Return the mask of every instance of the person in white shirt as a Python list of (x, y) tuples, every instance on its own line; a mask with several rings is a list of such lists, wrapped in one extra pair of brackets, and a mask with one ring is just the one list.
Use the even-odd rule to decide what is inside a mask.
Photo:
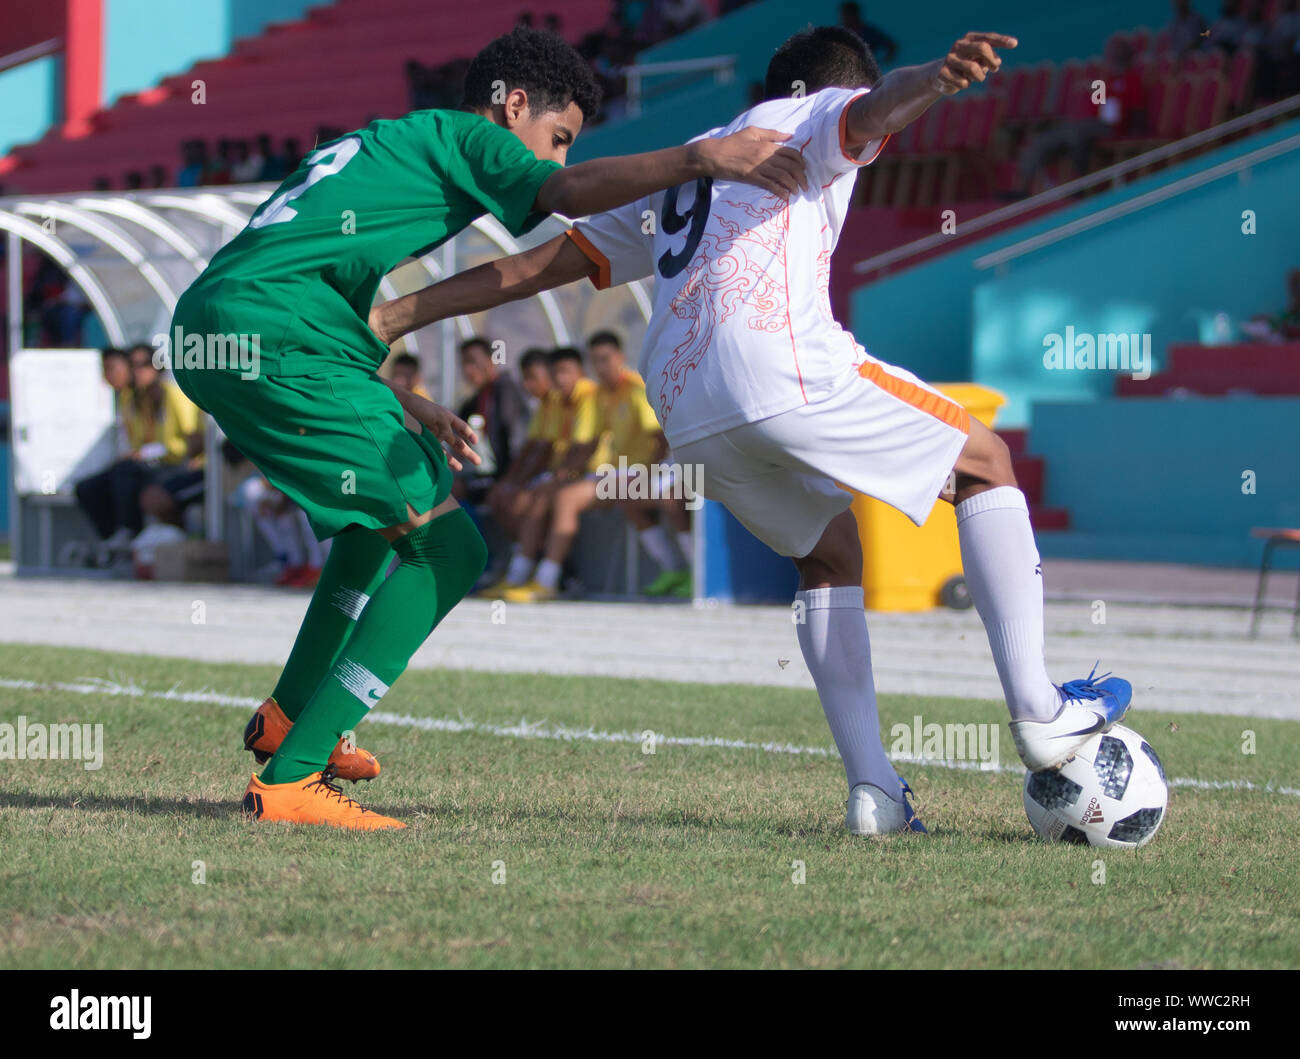
[(921, 525), (940, 494), (955, 504), (966, 580), (988, 634), (1022, 759), (1032, 770), (1060, 767), (1092, 736), (1120, 721), (1132, 696), (1129, 682), (1107, 677), (1052, 684), (1045, 667), (1041, 567), (1023, 494), (1017, 487), (1006, 444), (961, 407), (908, 372), (872, 357), (832, 316), (828, 291), (830, 260), (848, 209), (855, 173), (878, 155), (886, 140), (942, 98), (983, 80), (1001, 65), (996, 49), (1016, 47), (1015, 39), (992, 33), (966, 33), (941, 60), (881, 75), (864, 43), (841, 27), (823, 27), (796, 34), (777, 51), (768, 67), (764, 101), (706, 137), (754, 126), (785, 132), (804, 162), (806, 188), (782, 196), (733, 183), (700, 180), (578, 222), (562, 237), (375, 308), (370, 324), (386, 342), (437, 319), (479, 311), (587, 276), (600, 288), (654, 275), (654, 305), (640, 364), (648, 395), (678, 462), (701, 467), (703, 496), (723, 503), (754, 535), (795, 562), (800, 574), (798, 638), (846, 769), (850, 792), (846, 825), (857, 835), (924, 830), (881, 743), (862, 588), (862, 551), (849, 495), (836, 482), (891, 504)]

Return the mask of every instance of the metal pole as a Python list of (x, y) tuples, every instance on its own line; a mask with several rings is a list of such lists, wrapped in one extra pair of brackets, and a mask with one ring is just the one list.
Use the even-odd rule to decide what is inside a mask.
[[(454, 404), (456, 387), (457, 360), (455, 320), (450, 318), (440, 323), (441, 348), (441, 375), (438, 388), (439, 402), (445, 407), (451, 408)], [(457, 256), (454, 238), (440, 247), (440, 265), (444, 279), (455, 275), (457, 270)]]
[[(23, 346), (22, 323), (22, 241), (16, 232), (9, 232), (7, 240), (7, 285), (8, 303), (7, 310), (8, 360), (7, 369), (10, 373), (8, 392), (13, 394), (12, 365), (13, 356)], [(12, 403), (10, 410), (9, 461), (9, 475), (5, 487), (8, 493), (9, 535), (11, 554), (16, 566), (22, 562), (21, 541), (21, 525), (23, 513), (20, 509), (15, 480), (16, 468), (12, 408)]]

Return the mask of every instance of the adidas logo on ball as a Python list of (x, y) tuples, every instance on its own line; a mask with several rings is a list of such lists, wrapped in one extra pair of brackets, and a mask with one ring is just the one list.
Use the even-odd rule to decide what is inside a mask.
[(1090, 824), (1104, 822), (1104, 818), (1097, 798), (1093, 797), (1090, 801), (1083, 815), (1082, 820), (1083, 824)]

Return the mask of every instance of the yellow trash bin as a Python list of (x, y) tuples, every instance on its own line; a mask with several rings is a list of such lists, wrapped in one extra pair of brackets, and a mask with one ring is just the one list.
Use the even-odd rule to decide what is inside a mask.
[[(852, 508), (857, 520), (864, 558), (863, 583), (866, 609), (886, 611), (921, 611), (944, 605), (963, 610), (972, 604), (964, 583), (954, 510), (949, 503), (938, 500), (925, 524), (918, 528), (905, 515), (875, 499), (854, 492)], [(991, 428), (998, 409), (1007, 402), (1004, 395), (990, 388), (971, 383), (937, 384), (935, 388), (964, 406), (972, 416)]]

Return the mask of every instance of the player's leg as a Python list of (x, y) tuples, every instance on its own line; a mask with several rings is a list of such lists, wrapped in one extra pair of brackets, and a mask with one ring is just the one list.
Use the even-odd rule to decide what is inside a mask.
[(971, 421), (969, 439), (954, 465), (956, 494), (948, 498), (955, 504), (964, 574), (973, 602), (984, 624), (1012, 721), (1011, 730), (1022, 759), (1033, 770), (1059, 766), (1091, 735), (1120, 721), (1131, 698), (1131, 686), (1115, 678), (1073, 680), (1059, 687), (1052, 683), (1046, 669), (1042, 570), (1026, 500), (1016, 482), (1006, 444), (982, 423)]
[[(509, 602), (536, 602), (554, 599), (558, 594), (563, 565), (577, 536), (581, 514), (597, 504), (596, 481), (591, 478), (584, 478), (574, 482), (553, 483), (539, 491), (545, 498), (545, 506), (532, 513), (526, 525), (527, 534), (521, 534), (521, 546), (542, 553), (529, 581), (517, 587), (505, 589), (504, 598)], [(545, 528), (544, 544), (539, 545), (536, 532)]]
[[(793, 608), (800, 650), (812, 676), (834, 740), (842, 758), (849, 787), (847, 826), (857, 834), (875, 834), (924, 829), (905, 799), (906, 789), (890, 762), (881, 741), (862, 584), (862, 551), (849, 496), (829, 479), (783, 466), (781, 415), (683, 445), (678, 458), (705, 468), (704, 495), (725, 505), (737, 519), (770, 548), (793, 559), (801, 577)], [(800, 423), (786, 421), (789, 431), (801, 431)]]
[[(402, 560), (395, 571), (375, 591), (327, 676), (315, 690), (261, 777), (262, 784), (275, 785), (296, 782), (321, 771), (337, 741), (349, 735), (404, 671), (411, 657), (442, 619), (461, 600), (481, 574), (486, 563), (486, 545), (465, 511), (449, 496), (434, 507), (372, 535), (382, 537)], [(326, 566), (334, 561), (333, 553), (343, 541), (336, 542)]]
[[(351, 745), (355, 728), (405, 670), (411, 657), (447, 613), (467, 594), (486, 567), (487, 545), (467, 514), (450, 495), (450, 473), (440, 446), (424, 431), (418, 437), (403, 429), (389, 430), (378, 448), (406, 497), (416, 495), (411, 483), (417, 480), (400, 468), (424, 461), (428, 491), (422, 503), (407, 500), (407, 519), (379, 529), (377, 534), (399, 555), (399, 566), (374, 592), (330, 670), (314, 692), (260, 777), (253, 777), (245, 796), (245, 809), (261, 819), (283, 819), (364, 828), (405, 826), (365, 810), (333, 787), (326, 763), (335, 744)], [(389, 398), (380, 393), (370, 403), (383, 404)]]

